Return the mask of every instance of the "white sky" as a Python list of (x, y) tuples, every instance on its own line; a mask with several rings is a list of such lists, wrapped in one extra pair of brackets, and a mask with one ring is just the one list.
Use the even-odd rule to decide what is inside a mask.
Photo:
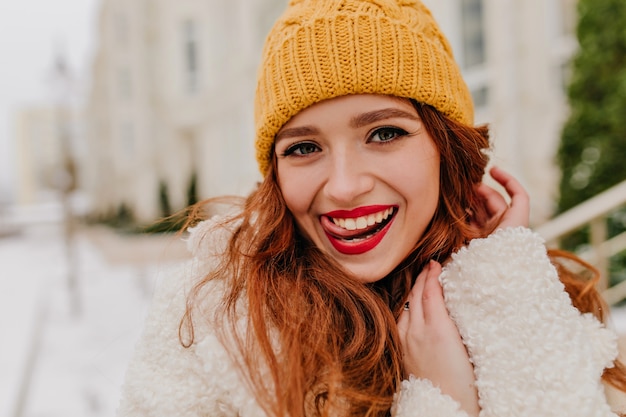
[(15, 175), (13, 133), (13, 115), (17, 109), (42, 102), (51, 97), (51, 86), (48, 80), (54, 56), (59, 51), (65, 54), (72, 71), (80, 78), (87, 78), (95, 32), (96, 13), (100, 0), (0, 0), (0, 193), (0, 203), (11, 197), (14, 192)]

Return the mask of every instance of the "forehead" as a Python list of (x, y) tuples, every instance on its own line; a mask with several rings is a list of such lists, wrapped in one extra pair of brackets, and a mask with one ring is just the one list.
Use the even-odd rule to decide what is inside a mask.
[(409, 99), (394, 96), (370, 94), (359, 94), (357, 95), (349, 95), (332, 98), (318, 102), (304, 109), (298, 113), (282, 126), (277, 135), (280, 136), (281, 132), (296, 125), (318, 121), (326, 119), (330, 117), (345, 119), (355, 119), (359, 114), (370, 113), (386, 109), (388, 113), (387, 117), (406, 117), (417, 118), (417, 112)]

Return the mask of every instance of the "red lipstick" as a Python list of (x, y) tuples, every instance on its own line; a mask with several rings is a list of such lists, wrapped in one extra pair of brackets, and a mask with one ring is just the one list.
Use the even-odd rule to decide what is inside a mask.
[(395, 207), (391, 205), (373, 205), (369, 206), (360, 207), (350, 210), (338, 210), (326, 213), (324, 216), (334, 218), (354, 218), (368, 215), (383, 211), (389, 208)]
[[(392, 206), (380, 206), (370, 206), (357, 208), (349, 211), (339, 210), (327, 213), (321, 219), (322, 226), (328, 239), (334, 248), (342, 254), (353, 255), (361, 254), (369, 251), (375, 248), (382, 240), (391, 226), (395, 217), (396, 209)], [(361, 233), (357, 230), (349, 232), (335, 225), (330, 218), (355, 218), (380, 212), (390, 208), (394, 208), (394, 211), (381, 229), (377, 229), (369, 233), (364, 230)]]

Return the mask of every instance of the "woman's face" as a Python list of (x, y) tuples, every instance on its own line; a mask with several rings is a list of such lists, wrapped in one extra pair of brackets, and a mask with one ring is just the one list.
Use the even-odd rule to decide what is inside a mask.
[(278, 182), (287, 205), (294, 217), (300, 230), (319, 248), (334, 258), (362, 282), (374, 282), (386, 276), (408, 255), (424, 232), (434, 214), (438, 202), (439, 188), (440, 155), (413, 106), (408, 100), (382, 95), (351, 95), (326, 100), (303, 110), (282, 127), (276, 137), (275, 146)]

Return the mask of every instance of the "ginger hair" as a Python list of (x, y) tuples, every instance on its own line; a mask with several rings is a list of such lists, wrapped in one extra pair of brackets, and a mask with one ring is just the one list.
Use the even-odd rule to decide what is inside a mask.
[[(341, 414), (348, 416), (387, 416), (403, 374), (401, 349), (396, 324), (404, 302), (419, 272), (430, 259), (443, 261), (473, 238), (484, 237), (494, 230), (495, 223), (479, 231), (469, 225), (469, 213), (483, 211), (482, 201), (474, 189), (481, 182), (488, 162), (489, 136), (487, 126), (470, 127), (449, 119), (430, 106), (412, 102), (441, 155), (440, 191), (438, 207), (427, 229), (406, 259), (384, 278), (372, 284), (362, 284), (300, 234), (284, 201), (276, 179), (275, 160), (264, 180), (244, 202), (240, 214), (227, 220), (234, 225), (234, 232), (219, 266), (200, 282), (188, 298), (187, 309), (180, 326), (181, 343), (188, 348), (193, 342), (193, 317), (203, 286), (211, 280), (229, 276), (229, 286), (222, 306), (217, 310), (218, 318), (229, 327), (220, 329), (222, 337), (235, 337), (236, 348), (232, 356), (260, 404), (269, 415), (292, 417)], [(607, 310), (592, 280), (582, 279), (563, 266), (558, 259), (580, 260), (565, 252), (549, 251), (550, 255), (575, 306), (582, 312), (591, 312), (602, 321)], [(625, 368), (617, 361), (616, 366), (605, 371), (603, 379), (626, 392)], [(237, 327), (241, 299), (247, 306), (245, 331)]]

